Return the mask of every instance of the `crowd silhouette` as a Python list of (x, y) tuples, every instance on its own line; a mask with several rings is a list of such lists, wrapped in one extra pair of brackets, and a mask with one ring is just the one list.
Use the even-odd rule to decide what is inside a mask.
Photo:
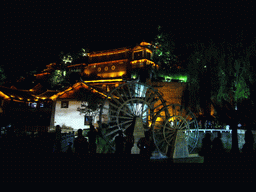
[[(224, 148), (223, 143), (221, 139), (223, 135), (219, 132), (218, 132), (216, 137), (211, 142), (211, 134), (207, 132), (202, 140), (202, 146), (200, 151), (199, 154), (200, 155), (204, 157), (204, 163), (219, 163), (228, 161), (226, 159), (228, 155), (229, 155), (233, 156), (227, 152)], [(251, 130), (247, 130), (245, 133), (245, 144), (243, 145), (242, 152), (240, 156), (242, 162), (250, 162), (255, 161), (255, 152), (253, 148), (254, 140), (253, 135)]]
[[(17, 137), (14, 132), (10, 129), (8, 133), (1, 137), (1, 151), (7, 154), (23, 152), (22, 153), (31, 153), (35, 154), (38, 153), (42, 153), (46, 154), (52, 152), (51, 148), (54, 141), (51, 137), (44, 135), (44, 137), (41, 136), (41, 140), (37, 140), (33, 137), (28, 143), (25, 137)], [(133, 135), (134, 127), (131, 127), (124, 132), (120, 129), (114, 139), (115, 143), (115, 155), (131, 155), (133, 147), (139, 147), (141, 158), (145, 159), (150, 159), (152, 153), (156, 148), (152, 139), (150, 130), (145, 132), (145, 137), (140, 138), (136, 146), (135, 145), (135, 140)], [(94, 156), (97, 152), (97, 140), (98, 136), (102, 136), (100, 131), (96, 130), (94, 126), (90, 124), (90, 129), (87, 135), (83, 135), (83, 130), (79, 128), (77, 138), (74, 139), (74, 143), (69, 142), (67, 153), (70, 154), (74, 154), (78, 157)], [(213, 163), (224, 162), (226, 157), (231, 154), (224, 148), (222, 140), (222, 136), (221, 132), (217, 132), (217, 136), (211, 140), (212, 135), (207, 132), (202, 140), (202, 145), (200, 150), (199, 155), (204, 157), (204, 163)], [(251, 130), (246, 130), (244, 138), (245, 142), (239, 154), (243, 159), (243, 162), (254, 161), (255, 156), (254, 143), (254, 139), (253, 134)], [(57, 150), (61, 146), (56, 145)], [(56, 126), (58, 130), (61, 126)], [(42, 140), (48, 140), (43, 143)], [(53, 140), (50, 143), (49, 139)], [(59, 140), (61, 138), (55, 137)], [(26, 140), (27, 144), (24, 144)]]

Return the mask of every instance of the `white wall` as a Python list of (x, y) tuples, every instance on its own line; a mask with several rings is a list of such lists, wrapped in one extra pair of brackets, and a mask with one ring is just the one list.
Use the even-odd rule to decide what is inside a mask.
[[(81, 107), (81, 101), (69, 101), (69, 103), (68, 108), (61, 108), (61, 101), (57, 100), (56, 102), (54, 120), (54, 126), (58, 125), (62, 126), (64, 124), (73, 128), (75, 130), (82, 128), (81, 129), (89, 128), (89, 125), (84, 125), (84, 114), (81, 114), (81, 116), (79, 111), (77, 111), (78, 106), (79, 107)], [(97, 123), (96, 122), (99, 118), (98, 116), (94, 119), (93, 123)], [(102, 112), (105, 114), (109, 113), (108, 112), (106, 109)]]
[(54, 122), (54, 126), (58, 125), (62, 126), (64, 124), (67, 126), (69, 126), (76, 130), (82, 128), (82, 129), (87, 128), (84, 124), (84, 114), (81, 114), (81, 116), (79, 111), (77, 111), (78, 106), (79, 107), (81, 107), (81, 101), (69, 101), (69, 103), (68, 108), (61, 108), (61, 101), (56, 101), (55, 111)]

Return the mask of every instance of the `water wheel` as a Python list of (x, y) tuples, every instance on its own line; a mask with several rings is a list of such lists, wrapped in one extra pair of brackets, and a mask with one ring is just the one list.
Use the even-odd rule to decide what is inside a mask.
[[(189, 154), (193, 152), (197, 144), (199, 133), (198, 128), (198, 124), (196, 118), (192, 112), (181, 105), (177, 104), (171, 104), (161, 109), (155, 118), (155, 120), (152, 126), (153, 130), (153, 136), (155, 144), (162, 155), (168, 156), (173, 155), (173, 157), (185, 157)], [(165, 113), (168, 112), (168, 114)]]
[[(159, 92), (155, 89), (149, 85), (135, 81), (131, 81), (120, 85), (108, 93), (106, 98), (101, 106), (99, 117), (99, 126), (104, 138), (115, 151), (115, 138), (118, 134), (119, 129), (120, 131), (121, 129), (125, 136), (127, 130), (135, 120), (136, 127), (143, 130), (136, 130), (141, 133), (147, 130), (152, 130), (152, 125), (156, 118), (158, 112), (166, 110), (166, 105), (164, 100)], [(169, 114), (166, 111), (165, 114)]]

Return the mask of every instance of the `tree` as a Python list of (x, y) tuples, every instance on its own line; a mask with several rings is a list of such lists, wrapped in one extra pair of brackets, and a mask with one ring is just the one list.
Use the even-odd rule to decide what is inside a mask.
[(99, 95), (101, 94), (90, 92), (92, 91), (84, 88), (80, 88), (75, 94), (75, 96), (77, 100), (82, 102), (80, 107), (76, 110), (80, 112), (80, 114), (84, 114), (84, 115), (89, 117), (89, 124), (92, 124), (92, 118), (90, 117), (95, 117), (99, 112), (100, 105), (102, 102), (102, 96)]
[(56, 66), (55, 70), (53, 71), (49, 78), (49, 82), (51, 86), (51, 88), (63, 88), (63, 87), (72, 83), (72, 80), (77, 79), (73, 77), (75, 76), (70, 75), (70, 72), (68, 71), (67, 70), (68, 65), (72, 64), (74, 61), (82, 57), (87, 57), (88, 55), (88, 51), (90, 50), (86, 49), (83, 48), (77, 52), (65, 53), (62, 50), (59, 55), (60, 63), (57, 65)]
[(246, 99), (250, 98), (250, 94), (253, 89), (251, 85), (254, 84), (253, 75), (250, 71), (252, 66), (247, 57), (255, 54), (254, 49), (255, 43), (248, 49), (240, 46), (242, 46), (240, 42), (234, 45), (226, 44), (224, 49), (223, 43), (220, 48), (216, 46), (210, 41), (210, 45), (206, 47), (204, 44), (195, 44), (195, 51), (191, 56), (187, 71), (188, 71), (189, 81), (185, 94), (185, 98), (188, 100), (187, 105), (191, 107), (196, 112), (202, 109), (205, 116), (209, 115), (210, 104), (213, 104), (218, 116), (231, 125), (232, 133), (232, 147), (233, 151), (238, 151), (237, 129), (238, 121), (238, 113), (237, 109), (238, 104)]
[(221, 56), (217, 48), (213, 42), (210, 42), (208, 47), (204, 44), (194, 44), (195, 49), (194, 53), (191, 54), (187, 68), (188, 81), (186, 94), (185, 105), (189, 106), (193, 112), (197, 114), (197, 115), (201, 114), (204, 118), (208, 118), (210, 116), (211, 106), (211, 99), (215, 94), (218, 88), (218, 84), (217, 71), (219, 63), (218, 61)]
[(161, 71), (162, 69), (163, 73), (164, 71), (168, 73), (172, 70), (171, 69), (177, 61), (177, 57), (178, 56), (174, 55), (175, 44), (173, 40), (173, 36), (171, 34), (163, 32), (161, 29), (160, 25), (158, 28), (158, 33), (156, 37), (152, 43), (153, 45), (152, 49), (153, 53), (153, 55), (152, 59), (155, 63), (159, 65)]

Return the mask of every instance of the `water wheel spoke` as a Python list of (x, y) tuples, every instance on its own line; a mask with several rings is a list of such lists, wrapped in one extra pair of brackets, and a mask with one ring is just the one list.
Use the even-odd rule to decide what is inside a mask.
[(196, 119), (193, 120), (188, 122), (188, 125), (190, 125), (196, 122)]
[(184, 126), (179, 128), (179, 130), (183, 130), (189, 126), (187, 125)]
[(165, 126), (165, 129), (173, 131), (174, 130), (176, 130), (176, 128), (172, 126)]
[(104, 107), (102, 108), (110, 112), (113, 112), (114, 114), (118, 112), (117, 111), (106, 107)]
[[(126, 102), (123, 98), (119, 92), (120, 91), (116, 91), (117, 94), (121, 99), (124, 104)], [(129, 110), (131, 114), (133, 114), (132, 110), (126, 105), (125, 107)]]
[(168, 139), (170, 137), (175, 135), (175, 133), (171, 134), (170, 134), (166, 137), (164, 138)]
[(116, 129), (110, 132), (105, 135), (107, 137), (119, 131), (119, 129)]
[[(117, 124), (116, 124), (109, 126), (108, 129), (117, 128), (118, 128)], [(116, 123), (115, 121), (114, 123)]]
[(177, 137), (171, 137), (167, 142), (169, 145), (171, 142), (172, 141)]
[(130, 123), (134, 120), (128, 120), (124, 122), (118, 124), (119, 126), (129, 123)]
[(169, 145), (166, 145), (165, 152), (165, 154), (167, 154), (169, 147)]
[(123, 132), (126, 131), (127, 128), (131, 126), (132, 123), (131, 123), (127, 125), (126, 125), (123, 130)]
[(133, 118), (129, 116), (130, 117), (124, 116), (119, 116), (113, 115), (115, 116), (111, 116), (113, 117), (121, 119), (127, 119), (132, 120)]
[(160, 144), (166, 141), (164, 137), (162, 140), (158, 141), (159, 143)]
[[(182, 127), (184, 123), (184, 122), (183, 120), (181, 124), (179, 124), (178, 129), (182, 129), (183, 127)], [(185, 127), (187, 126), (183, 126)]]
[[(126, 114), (131, 117), (133, 117), (133, 115), (129, 113), (129, 112), (123, 109), (119, 109), (121, 108), (112, 103), (109, 103), (110, 105), (116, 108), (120, 111)], [(117, 112), (116, 110), (115, 112)]]

